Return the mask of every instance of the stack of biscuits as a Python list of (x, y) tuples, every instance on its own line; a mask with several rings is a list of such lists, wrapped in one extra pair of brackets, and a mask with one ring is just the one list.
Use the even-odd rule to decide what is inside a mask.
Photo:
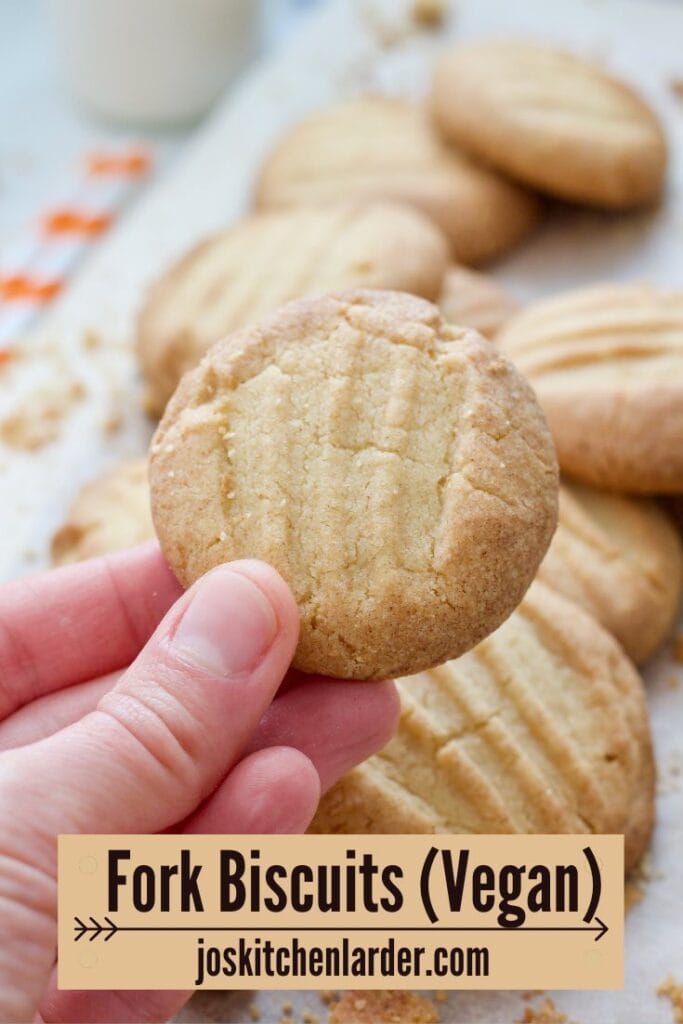
[(303, 624), (294, 665), (305, 672), (362, 680), (396, 676), (404, 710), (395, 739), (325, 794), (311, 829), (316, 832), (623, 833), (629, 869), (647, 848), (653, 821), (654, 768), (645, 691), (638, 670), (669, 637), (682, 601), (683, 555), (680, 537), (659, 496), (683, 495), (683, 295), (638, 282), (600, 283), (522, 306), (478, 267), (522, 243), (554, 200), (618, 212), (658, 203), (664, 186), (668, 150), (657, 116), (627, 85), (580, 57), (536, 42), (479, 39), (445, 52), (434, 70), (431, 95), (422, 102), (378, 96), (358, 98), (321, 110), (289, 129), (267, 157), (254, 186), (254, 211), (200, 243), (163, 275), (147, 294), (140, 313), (137, 347), (149, 414), (160, 418), (146, 473), (141, 462), (119, 466), (80, 495), (54, 542), (55, 563), (77, 560), (155, 535), (183, 585), (233, 557), (260, 557), (274, 564), (294, 591)]

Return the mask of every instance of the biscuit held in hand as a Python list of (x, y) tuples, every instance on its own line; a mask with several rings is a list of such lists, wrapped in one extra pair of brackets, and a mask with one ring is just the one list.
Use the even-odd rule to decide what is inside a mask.
[(663, 131), (655, 114), (631, 88), (578, 56), (536, 42), (494, 39), (462, 43), (444, 54), (436, 66), (431, 104), (437, 125), (447, 139), (475, 157), (519, 181), (561, 198), (608, 208), (623, 208), (656, 201), (662, 190), (667, 154)]
[(486, 275), (457, 264), (452, 264), (446, 272), (437, 303), (444, 319), (453, 324), (470, 327), (489, 338), (494, 338), (505, 323), (517, 310), (519, 306), (516, 300), (500, 287), (494, 279)]
[(497, 344), (531, 382), (548, 420), (563, 471), (596, 487), (638, 493), (683, 493), (683, 292), (664, 291), (642, 283), (591, 286), (532, 303), (508, 321), (496, 338)]
[(299, 301), (282, 308), (273, 317), (214, 346), (197, 369), (186, 376), (168, 407), (153, 443), (150, 470), (153, 518), (166, 558), (186, 586), (216, 564), (249, 554), (271, 562), (291, 585), (301, 613), (301, 633), (294, 664), (304, 671), (350, 678), (379, 678), (416, 671), (461, 654), (503, 621), (522, 598), (549, 543), (556, 522), (557, 472), (552, 444), (531, 389), (494, 347), (475, 332), (446, 325), (433, 305), (402, 293), (357, 291)]
[(599, 833), (624, 833), (626, 868), (634, 867), (649, 842), (654, 812), (654, 766), (644, 688), (637, 672), (614, 639), (588, 614), (541, 583), (534, 583), (521, 605), (497, 631), (467, 655), (437, 669), (398, 682), (403, 712), (397, 736), (379, 753), (354, 770), (324, 796), (310, 830), (320, 833)]

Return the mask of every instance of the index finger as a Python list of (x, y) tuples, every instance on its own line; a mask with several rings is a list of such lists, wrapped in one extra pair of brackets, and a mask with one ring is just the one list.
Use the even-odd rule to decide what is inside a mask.
[(151, 541), (132, 549), (14, 581), (0, 588), (0, 720), (30, 701), (67, 686), (126, 667), (135, 658), (165, 614), (183, 591), (164, 560), (156, 541)]

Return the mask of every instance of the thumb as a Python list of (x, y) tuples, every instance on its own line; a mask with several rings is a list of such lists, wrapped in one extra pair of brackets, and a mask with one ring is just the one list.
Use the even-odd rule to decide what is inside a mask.
[(260, 562), (237, 562), (211, 571), (174, 605), (131, 668), (94, 711), (75, 724), (38, 743), (3, 754), (0, 810), (3, 826), (0, 842), (0, 917), (3, 921), (3, 945), (0, 951), (0, 1020), (31, 1020), (54, 959), (56, 904), (56, 836), (60, 833), (155, 832), (173, 825), (192, 811), (214, 789), (239, 756), (287, 671), (298, 637), (298, 615), (292, 595), (275, 571)]

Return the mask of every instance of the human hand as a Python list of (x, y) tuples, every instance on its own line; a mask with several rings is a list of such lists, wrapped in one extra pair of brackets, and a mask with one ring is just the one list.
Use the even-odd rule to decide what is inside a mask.
[(60, 833), (287, 833), (304, 831), (314, 814), (321, 791), (387, 741), (397, 724), (398, 700), (392, 683), (358, 683), (302, 676), (288, 670), (298, 637), (298, 614), (291, 592), (273, 569), (257, 561), (237, 562), (215, 569), (183, 594), (154, 543), (0, 587), (0, 823), (0, 1021), (165, 1021), (190, 995), (182, 992), (57, 992), (56, 987), (56, 836)]

